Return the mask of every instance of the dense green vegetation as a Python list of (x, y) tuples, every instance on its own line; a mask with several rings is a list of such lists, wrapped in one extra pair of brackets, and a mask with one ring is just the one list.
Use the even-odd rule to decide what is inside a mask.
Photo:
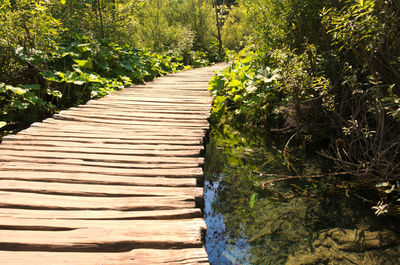
[(113, 90), (150, 80), (161, 75), (190, 67), (200, 67), (219, 60), (224, 57), (218, 50), (213, 4), (203, 0), (192, 0), (188, 1), (170, 0), (166, 1), (154, 0), (145, 1), (127, 0), (87, 0), (83, 1), (71, 0), (23, 0), (19, 1), (8, 0), (0, 2), (0, 126), (2, 133), (21, 129), (34, 121), (42, 119), (61, 109), (83, 103), (90, 99), (103, 96)]
[(399, 167), (400, 149), (400, 81), (400, 3), (393, 0), (261, 0), (255, 1), (239, 0), (231, 13), (227, 14), (223, 31), (223, 42), (225, 46), (241, 52), (231, 55), (231, 65), (211, 81), (210, 88), (216, 96), (213, 109), (213, 121), (215, 125), (212, 135), (216, 148), (209, 148), (211, 158), (205, 169), (211, 182), (220, 181), (214, 209), (223, 215), (228, 239), (234, 243), (245, 239), (248, 243), (246, 259), (251, 264), (386, 264), (399, 258), (397, 230), (400, 205)]
[[(236, 129), (251, 128), (256, 132), (284, 142), (279, 151), (288, 170), (287, 175), (295, 175), (309, 179), (299, 168), (305, 161), (295, 154), (302, 150), (316, 154), (331, 163), (330, 169), (315, 177), (329, 186), (330, 192), (356, 195), (362, 198), (378, 214), (398, 212), (399, 187), (400, 127), (400, 89), (400, 5), (398, 1), (368, 0), (266, 0), (252, 1), (242, 0), (237, 2), (245, 17), (236, 21), (236, 28), (249, 22), (253, 31), (243, 34), (248, 46), (236, 55), (229, 67), (212, 80), (211, 89), (217, 94), (213, 112), (215, 118), (224, 117), (222, 122), (231, 121)], [(270, 181), (272, 177), (265, 177), (264, 182)]]

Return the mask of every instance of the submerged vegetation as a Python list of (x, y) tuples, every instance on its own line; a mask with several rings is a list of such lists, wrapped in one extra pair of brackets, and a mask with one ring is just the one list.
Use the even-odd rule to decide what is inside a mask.
[[(214, 124), (207, 150), (205, 169), (206, 177), (206, 193), (217, 192), (213, 205), (214, 213), (207, 212), (206, 221), (213, 215), (221, 214), (223, 218), (223, 230), (216, 234), (218, 242), (227, 241), (218, 250), (208, 248), (211, 264), (226, 264), (227, 259), (233, 264), (370, 264), (396, 264), (400, 256), (400, 239), (397, 235), (398, 219), (388, 216), (376, 216), (368, 204), (354, 194), (340, 193), (327, 179), (313, 178), (306, 181), (301, 178), (288, 178), (290, 171), (287, 167), (285, 156), (282, 151), (286, 142), (279, 137), (267, 136), (261, 132), (257, 133), (252, 129), (237, 129), (234, 121), (229, 121), (223, 114), (224, 124)], [(291, 154), (299, 161), (295, 166), (298, 176), (322, 176), (331, 169), (331, 163), (318, 157), (315, 153), (297, 150)], [(218, 244), (211, 239), (211, 246)]]

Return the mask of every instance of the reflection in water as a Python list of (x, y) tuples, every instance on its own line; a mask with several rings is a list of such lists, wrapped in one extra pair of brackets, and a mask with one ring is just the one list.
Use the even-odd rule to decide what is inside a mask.
[[(398, 235), (398, 220), (388, 217), (376, 217), (368, 204), (352, 194), (343, 194), (343, 190), (335, 187), (344, 184), (340, 182), (334, 185), (319, 179), (307, 181), (298, 179), (274, 182), (267, 185), (262, 184), (275, 177), (267, 174), (294, 174), (288, 168), (287, 160), (283, 156), (279, 142), (269, 139), (267, 145), (262, 137), (248, 137), (252, 134), (240, 133), (225, 125), (221, 128), (213, 128), (206, 152), (205, 174), (206, 178), (205, 189), (205, 209), (204, 214), (207, 225), (206, 247), (211, 264), (285, 264), (289, 265), (334, 264), (400, 264), (400, 241)], [(296, 166), (296, 174), (307, 175), (327, 172), (326, 163), (302, 151), (295, 153), (296, 159), (291, 160), (291, 167)]]
[(236, 240), (236, 244), (231, 244), (226, 237), (225, 228), (223, 217), (220, 213), (216, 213), (212, 208), (212, 204), (216, 201), (216, 193), (220, 186), (220, 182), (218, 181), (213, 182), (207, 181), (205, 182), (204, 193), (205, 202), (204, 217), (207, 225), (206, 244), (206, 249), (209, 255), (209, 260), (210, 264), (220, 265), (227, 264), (250, 264), (245, 261), (247, 254), (246, 248), (248, 247), (247, 241), (243, 239)]

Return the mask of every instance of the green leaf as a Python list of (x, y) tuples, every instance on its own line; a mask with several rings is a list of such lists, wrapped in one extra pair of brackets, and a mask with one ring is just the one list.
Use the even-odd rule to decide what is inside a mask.
[(230, 87), (238, 87), (242, 85), (242, 84), (239, 80), (235, 79), (229, 82), (229, 84)]
[(19, 87), (15, 87), (7, 85), (6, 88), (7, 89), (13, 92), (14, 94), (21, 95), (25, 94), (27, 91), (24, 89)]
[(51, 71), (44, 71), (40, 73), (42, 74), (42, 76), (47, 80), (49, 81), (60, 82), (60, 80), (58, 76), (59, 75), (57, 75)]
[(0, 128), (1, 128), (7, 125), (7, 123), (3, 121), (0, 121)]
[(66, 0), (60, 0), (60, 2), (63, 6), (64, 5), (66, 4)]
[(90, 52), (93, 50), (90, 47), (90, 43), (86, 43), (84, 44), (78, 44), (76, 47), (76, 49), (79, 51), (77, 52), (84, 53), (88, 51)]
[(20, 110), (24, 110), (28, 108), (29, 104), (27, 103), (22, 103), (21, 101), (17, 100), (15, 100), (12, 105), (12, 107)]
[(122, 61), (120, 64), (122, 65), (120, 66), (123, 66), (126, 70), (131, 71), (133, 70), (132, 64), (130, 62), (126, 61)]
[(92, 60), (90, 58), (87, 60), (82, 60), (74, 59), (75, 62), (81, 67), (87, 69), (92, 69), (93, 65)]
[(235, 95), (233, 99), (234, 102), (236, 102), (241, 99), (242, 99), (242, 96), (240, 95)]
[(57, 98), (62, 98), (62, 93), (60, 91), (56, 90), (52, 90), (48, 89), (47, 92), (47, 94), (53, 96)]
[(257, 196), (257, 193), (253, 193), (251, 196), (249, 204), (250, 208), (254, 208), (255, 201)]
[(42, 87), (38, 84), (26, 84), (28, 85), (23, 85), (23, 88), (31, 90), (40, 90), (41, 88)]

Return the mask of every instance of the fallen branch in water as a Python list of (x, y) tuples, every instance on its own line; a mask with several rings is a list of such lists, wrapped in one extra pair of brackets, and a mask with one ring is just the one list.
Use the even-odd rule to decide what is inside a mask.
[(263, 182), (262, 184), (263, 188), (266, 184), (269, 184), (275, 182), (287, 180), (292, 179), (296, 179), (315, 178), (320, 178), (332, 176), (346, 175), (349, 173), (343, 172), (339, 172), (327, 174), (314, 175), (300, 176), (294, 176), (278, 174), (267, 174), (255, 171), (253, 171), (253, 173), (263, 177), (280, 177), (275, 179), (274, 179)]

